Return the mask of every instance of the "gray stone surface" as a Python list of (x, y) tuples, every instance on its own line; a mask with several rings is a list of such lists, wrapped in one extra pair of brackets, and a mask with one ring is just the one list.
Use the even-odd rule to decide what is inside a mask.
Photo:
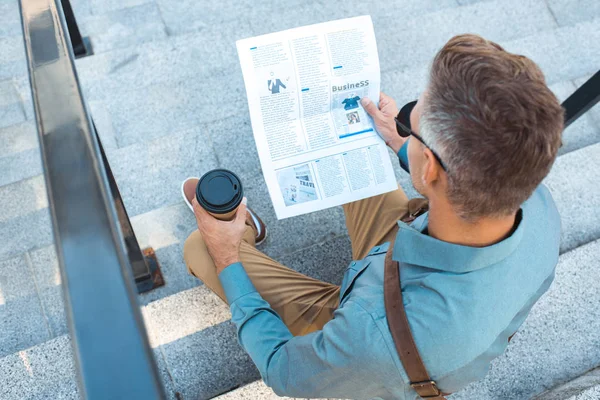
[[(181, 52), (176, 52), (173, 42), (176, 38), (145, 43), (140, 44), (132, 48), (119, 49), (76, 60), (76, 65), (81, 82), (85, 90), (94, 94), (111, 93), (124, 87), (141, 88), (155, 84), (172, 80), (174, 76), (180, 77), (190, 73), (189, 68), (181, 68), (181, 59), (187, 53)], [(205, 68), (196, 72), (201, 75)], [(153, 68), (148, 68), (149, 64)]]
[[(77, 384), (77, 379), (74, 368), (70, 339), (66, 334), (31, 348), (0, 359), (0, 399), (14, 399), (43, 400), (47, 399), (60, 400), (77, 400), (81, 398)], [(161, 351), (157, 349), (153, 353), (167, 397), (170, 400), (178, 399), (169, 371)]]
[(46, 399), (75, 400), (79, 398), (71, 352), (71, 345), (67, 336), (63, 336), (26, 350), (13, 354), (0, 360), (0, 399)]
[[(593, 121), (590, 113), (586, 113), (564, 130), (563, 136), (563, 145), (559, 151), (560, 155), (600, 142), (600, 130)], [(575, 84), (571, 81), (565, 81), (554, 84), (550, 87), (557, 97), (562, 102), (575, 92), (576, 88)]]
[(25, 256), (21, 256), (15, 258), (0, 262), (0, 306), (5, 306), (6, 304), (25, 296), (36, 295), (36, 289), (35, 284), (32, 279), (31, 270), (28, 264), (28, 260)]
[(596, 387), (591, 388), (569, 400), (596, 400), (600, 399), (600, 386), (596, 386)]
[[(189, 80), (178, 81), (167, 84), (150, 85), (142, 91), (131, 87), (131, 90), (110, 92), (112, 96), (117, 96), (108, 104), (108, 109), (112, 118), (119, 146), (126, 146), (138, 141), (147, 141), (176, 132), (190, 129), (203, 122), (215, 121), (239, 113), (246, 113), (247, 106), (243, 106), (242, 98), (246, 95), (240, 75), (224, 77), (222, 81), (214, 80), (203, 81)], [(228, 102), (223, 102), (216, 101), (222, 98), (224, 92), (228, 94)]]
[(259, 378), (259, 374), (250, 358), (237, 343), (235, 326), (230, 322), (225, 322), (213, 326), (170, 343), (161, 346), (164, 355), (176, 388), (182, 395), (184, 399), (204, 399), (211, 398), (236, 386), (251, 382)]
[(51, 336), (37, 294), (20, 297), (0, 306), (0, 357), (2, 357), (43, 342), (51, 338)]
[(71, 0), (70, 2), (74, 12), (75, 16), (77, 19), (79, 21), (88, 16), (91, 14), (90, 1), (91, 0)]
[(593, 0), (580, 0), (575, 3), (562, 0), (546, 0), (553, 14), (560, 25), (567, 25), (583, 21), (589, 20), (600, 15), (600, 2)]
[[(12, 82), (20, 97), (23, 106), (26, 119), (32, 121), (32, 123), (35, 123), (35, 118), (32, 98), (31, 89), (29, 78), (27, 75), (22, 75), (20, 76), (13, 77)], [(26, 69), (24, 73), (26, 74)]]
[(30, 256), (33, 277), (35, 281), (43, 310), (47, 320), (51, 334), (54, 337), (66, 334), (68, 329), (65, 313), (60, 272), (54, 246), (49, 246), (37, 250), (31, 251)]
[[(600, 368), (596, 368), (575, 379), (557, 387), (551, 389), (535, 397), (534, 400), (577, 400), (592, 399), (597, 400), (600, 396)], [(597, 397), (588, 397), (592, 394), (597, 394)]]
[(0, 128), (2, 128), (25, 121), (25, 113), (19, 96), (14, 87), (10, 81), (0, 81)]
[(241, 114), (221, 120), (200, 125), (198, 129), (209, 137), (220, 167), (229, 169), (239, 174), (246, 176), (240, 176), (246, 183), (245, 177), (255, 177), (257, 172), (261, 173), (261, 166), (259, 160), (249, 116), (246, 114)]
[(476, 3), (483, 1), (487, 1), (485, 0), (455, 0), (461, 5), (468, 5)]
[(89, 101), (87, 104), (90, 113), (105, 152), (109, 153), (113, 150), (117, 148), (116, 138), (111, 118), (103, 101)]
[(18, 2), (14, 1), (5, 1), (0, 1), (0, 38), (13, 36), (17, 36), (21, 35), (22, 30), (20, 20), (20, 16), (18, 6)]
[(149, 304), (142, 308), (144, 319), (152, 347), (156, 347), (177, 341), (182, 338), (199, 332), (214, 325), (225, 322), (231, 318), (230, 308), (205, 286), (202, 286), (183, 291), (169, 297)]
[(181, 203), (176, 205), (159, 209), (131, 218), (131, 221), (139, 243), (143, 247), (152, 247), (156, 250), (162, 249), (177, 243), (182, 243), (196, 227), (196, 223), (192, 213), (181, 199)]
[[(235, 1), (228, 0), (219, 2), (199, 2), (191, 0), (176, 1), (157, 0), (170, 34), (174, 35), (189, 31), (201, 29), (212, 26), (217, 26), (227, 22), (244, 20), (259, 24), (265, 23), (273, 19), (274, 14), (289, 21), (293, 20), (294, 10), (304, 2), (300, 0), (289, 0), (284, 3), (273, 0), (257, 2), (251, 0)], [(319, 5), (315, 1), (311, 0), (308, 4)]]
[(2, 157), (16, 153), (32, 149), (37, 148), (39, 144), (36, 127), (33, 122), (28, 121), (20, 124), (13, 125), (0, 129), (0, 157)]
[(160, 139), (134, 145), (107, 153), (113, 173), (120, 188), (120, 192), (129, 215), (133, 216), (168, 205), (174, 204), (182, 201), (180, 190), (181, 184), (187, 177), (202, 174), (218, 166), (213, 151), (207, 140), (206, 134), (197, 128), (187, 131), (169, 135), (168, 140)]
[(288, 397), (281, 397), (276, 395), (271, 388), (270, 388), (262, 381), (257, 381), (230, 392), (217, 397), (216, 399), (221, 400), (231, 400), (254, 399), (272, 400), (283, 399), (293, 399)]
[[(281, 397), (275, 394), (272, 389), (267, 386), (262, 380), (260, 380), (241, 387), (217, 397), (218, 400), (235, 400), (250, 399), (273, 400), (281, 399), (300, 400), (295, 398), (285, 397)], [(309, 399), (302, 399), (305, 400), (311, 400)], [(330, 400), (336, 400), (334, 399), (327, 399)]]
[(158, 40), (167, 36), (157, 4), (153, 2), (128, 8), (118, 10), (97, 16), (93, 16), (82, 18), (79, 22), (82, 35), (91, 37), (94, 52), (99, 53), (111, 50), (115, 48), (133, 46), (146, 41)]
[(484, 380), (470, 385), (465, 389), (450, 397), (449, 400), (468, 399), (526, 399), (558, 384), (575, 378), (598, 365), (600, 358), (600, 309), (596, 306), (600, 300), (600, 270), (598, 266), (598, 254), (600, 254), (600, 241), (596, 241), (561, 256), (556, 272), (556, 278), (550, 289), (533, 308), (530, 315), (518, 331), (504, 354), (492, 363), (492, 368)]
[(32, 276), (28, 258), (22, 256), (0, 262), (0, 358), (49, 339), (50, 335), (37, 293), (36, 287)]
[(89, 5), (91, 13), (95, 15), (103, 14), (122, 9), (141, 5), (150, 2), (149, 0), (89, 0)]
[(544, 31), (537, 34), (507, 42), (501, 42), (506, 50), (527, 56), (536, 62), (541, 68), (544, 73), (549, 84), (577, 78), (597, 71), (600, 60), (600, 31), (597, 27), (600, 22), (600, 17), (594, 20), (558, 29)]
[(21, 152), (8, 155), (0, 158), (0, 171), (3, 171), (0, 175), (0, 186), (2, 186), (16, 182), (42, 174), (42, 168), (41, 157), (39, 149), (35, 148)]
[(2, 204), (0, 211), (0, 223), (7, 220), (25, 215), (31, 212), (37, 211), (48, 207), (48, 202), (43, 175), (38, 176), (0, 187), (0, 204)]
[(29, 250), (49, 245), (53, 240), (49, 209), (42, 209), (22, 216), (5, 221), (0, 224), (0, 260), (11, 258)]
[(600, 193), (598, 183), (600, 179), (600, 144), (596, 144), (559, 157), (545, 182), (552, 194), (561, 215), (562, 227), (561, 251), (564, 252), (596, 239), (600, 237), (600, 226), (598, 208), (600, 201)]
[[(281, 17), (265, 19), (263, 10), (253, 7), (252, 11), (244, 16), (244, 20), (249, 22), (255, 35), (259, 35), (283, 30), (295, 27), (362, 15), (371, 15), (376, 27), (376, 35), (379, 41), (389, 35), (389, 30), (378, 30), (383, 26), (389, 25), (390, 21), (387, 17), (391, 15), (402, 16), (404, 22), (430, 13), (445, 10), (450, 13), (457, 4), (452, 0), (429, 0), (416, 2), (407, 0), (388, 2), (385, 7), (385, 13), (381, 13), (382, 9), (378, 3), (368, 2), (357, 2), (348, 7), (342, 7), (334, 2), (305, 2), (296, 7), (290, 2), (281, 13)], [(275, 7), (271, 7), (273, 12), (277, 12)], [(303, 15), (301, 19), (295, 15)]]
[(23, 76), (27, 74), (27, 66), (25, 61), (24, 46), (23, 40), (21, 36), (9, 36), (5, 37), (0, 37), (0, 81), (8, 79), (17, 76)]
[(142, 304), (147, 304), (172, 294), (198, 286), (200, 282), (188, 273), (182, 256), (184, 241), (193, 230), (197, 229), (195, 219), (192, 213), (182, 201), (178, 204), (173, 206), (165, 207), (132, 218), (132, 224), (141, 247), (151, 247), (155, 250), (166, 285), (141, 295), (139, 299)]
[(350, 239), (347, 234), (344, 234), (300, 250), (277, 259), (281, 264), (311, 277), (334, 284), (340, 285), (346, 268), (352, 259), (352, 252)]
[(156, 256), (160, 265), (161, 272), (165, 281), (165, 285), (148, 292), (144, 293), (139, 296), (139, 300), (141, 304), (146, 304), (171, 295), (199, 286), (201, 283), (198, 279), (189, 274), (182, 256), (183, 252), (183, 242), (179, 242), (172, 245), (156, 250)]
[(402, 21), (402, 39), (398, 38), (398, 24), (397, 15), (387, 15), (387, 21), (381, 19), (376, 29), (382, 71), (393, 69), (401, 69), (418, 66), (430, 62), (432, 57), (443, 44), (454, 35), (467, 32), (479, 34), (491, 40), (504, 42), (521, 37), (531, 35), (537, 32), (550, 29), (556, 25), (543, 0), (507, 0), (503, 1), (481, 2), (473, 5), (445, 10)]

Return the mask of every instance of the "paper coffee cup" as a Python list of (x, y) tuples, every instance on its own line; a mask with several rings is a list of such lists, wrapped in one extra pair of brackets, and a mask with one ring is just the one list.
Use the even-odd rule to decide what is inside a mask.
[(229, 170), (221, 169), (216, 169), (208, 172), (201, 177), (196, 188), (196, 198), (199, 204), (209, 213), (218, 219), (228, 221), (234, 218), (238, 207), (243, 199), (243, 190), (241, 182), (238, 176)]

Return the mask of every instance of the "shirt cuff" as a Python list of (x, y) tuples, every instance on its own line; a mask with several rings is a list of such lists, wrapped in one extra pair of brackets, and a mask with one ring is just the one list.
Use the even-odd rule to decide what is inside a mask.
[(220, 272), (219, 278), (225, 293), (227, 300), (230, 305), (240, 298), (248, 294), (257, 291), (247, 274), (241, 263), (237, 262), (230, 265)]
[(399, 150), (397, 154), (398, 156), (401, 168), (405, 170), (406, 172), (410, 172), (409, 170), (408, 155), (407, 155), (409, 140), (406, 140), (402, 147)]

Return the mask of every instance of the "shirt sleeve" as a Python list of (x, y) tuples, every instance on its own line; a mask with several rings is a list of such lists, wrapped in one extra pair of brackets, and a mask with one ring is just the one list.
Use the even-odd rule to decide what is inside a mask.
[(401, 168), (405, 170), (406, 172), (410, 173), (409, 168), (408, 157), (407, 153), (408, 149), (409, 140), (406, 140), (402, 147), (400, 149), (397, 154), (398, 156)]
[(348, 301), (334, 313), (334, 318), (324, 326), (323, 330), (306, 335), (294, 337), (278, 315), (254, 288), (241, 263), (235, 263), (223, 270), (219, 276), (231, 308), (232, 320), (238, 329), (238, 340), (257, 366), (265, 383), (281, 396), (309, 398), (323, 397), (354, 398), (360, 387), (354, 385), (365, 385), (365, 370), (357, 365), (353, 360), (367, 361), (361, 351), (354, 346), (352, 338), (365, 324), (365, 318), (372, 318), (363, 308)]

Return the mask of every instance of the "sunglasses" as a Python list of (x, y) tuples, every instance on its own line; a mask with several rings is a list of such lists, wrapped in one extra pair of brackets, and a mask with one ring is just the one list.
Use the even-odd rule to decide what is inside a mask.
[(422, 143), (425, 147), (429, 149), (442, 168), (443, 170), (447, 172), (447, 168), (437, 153), (425, 142), (421, 136), (411, 130), (410, 115), (413, 109), (417, 103), (417, 101), (412, 101), (403, 106), (398, 114), (395, 118), (396, 125), (398, 134), (402, 137), (406, 138), (412, 136)]

